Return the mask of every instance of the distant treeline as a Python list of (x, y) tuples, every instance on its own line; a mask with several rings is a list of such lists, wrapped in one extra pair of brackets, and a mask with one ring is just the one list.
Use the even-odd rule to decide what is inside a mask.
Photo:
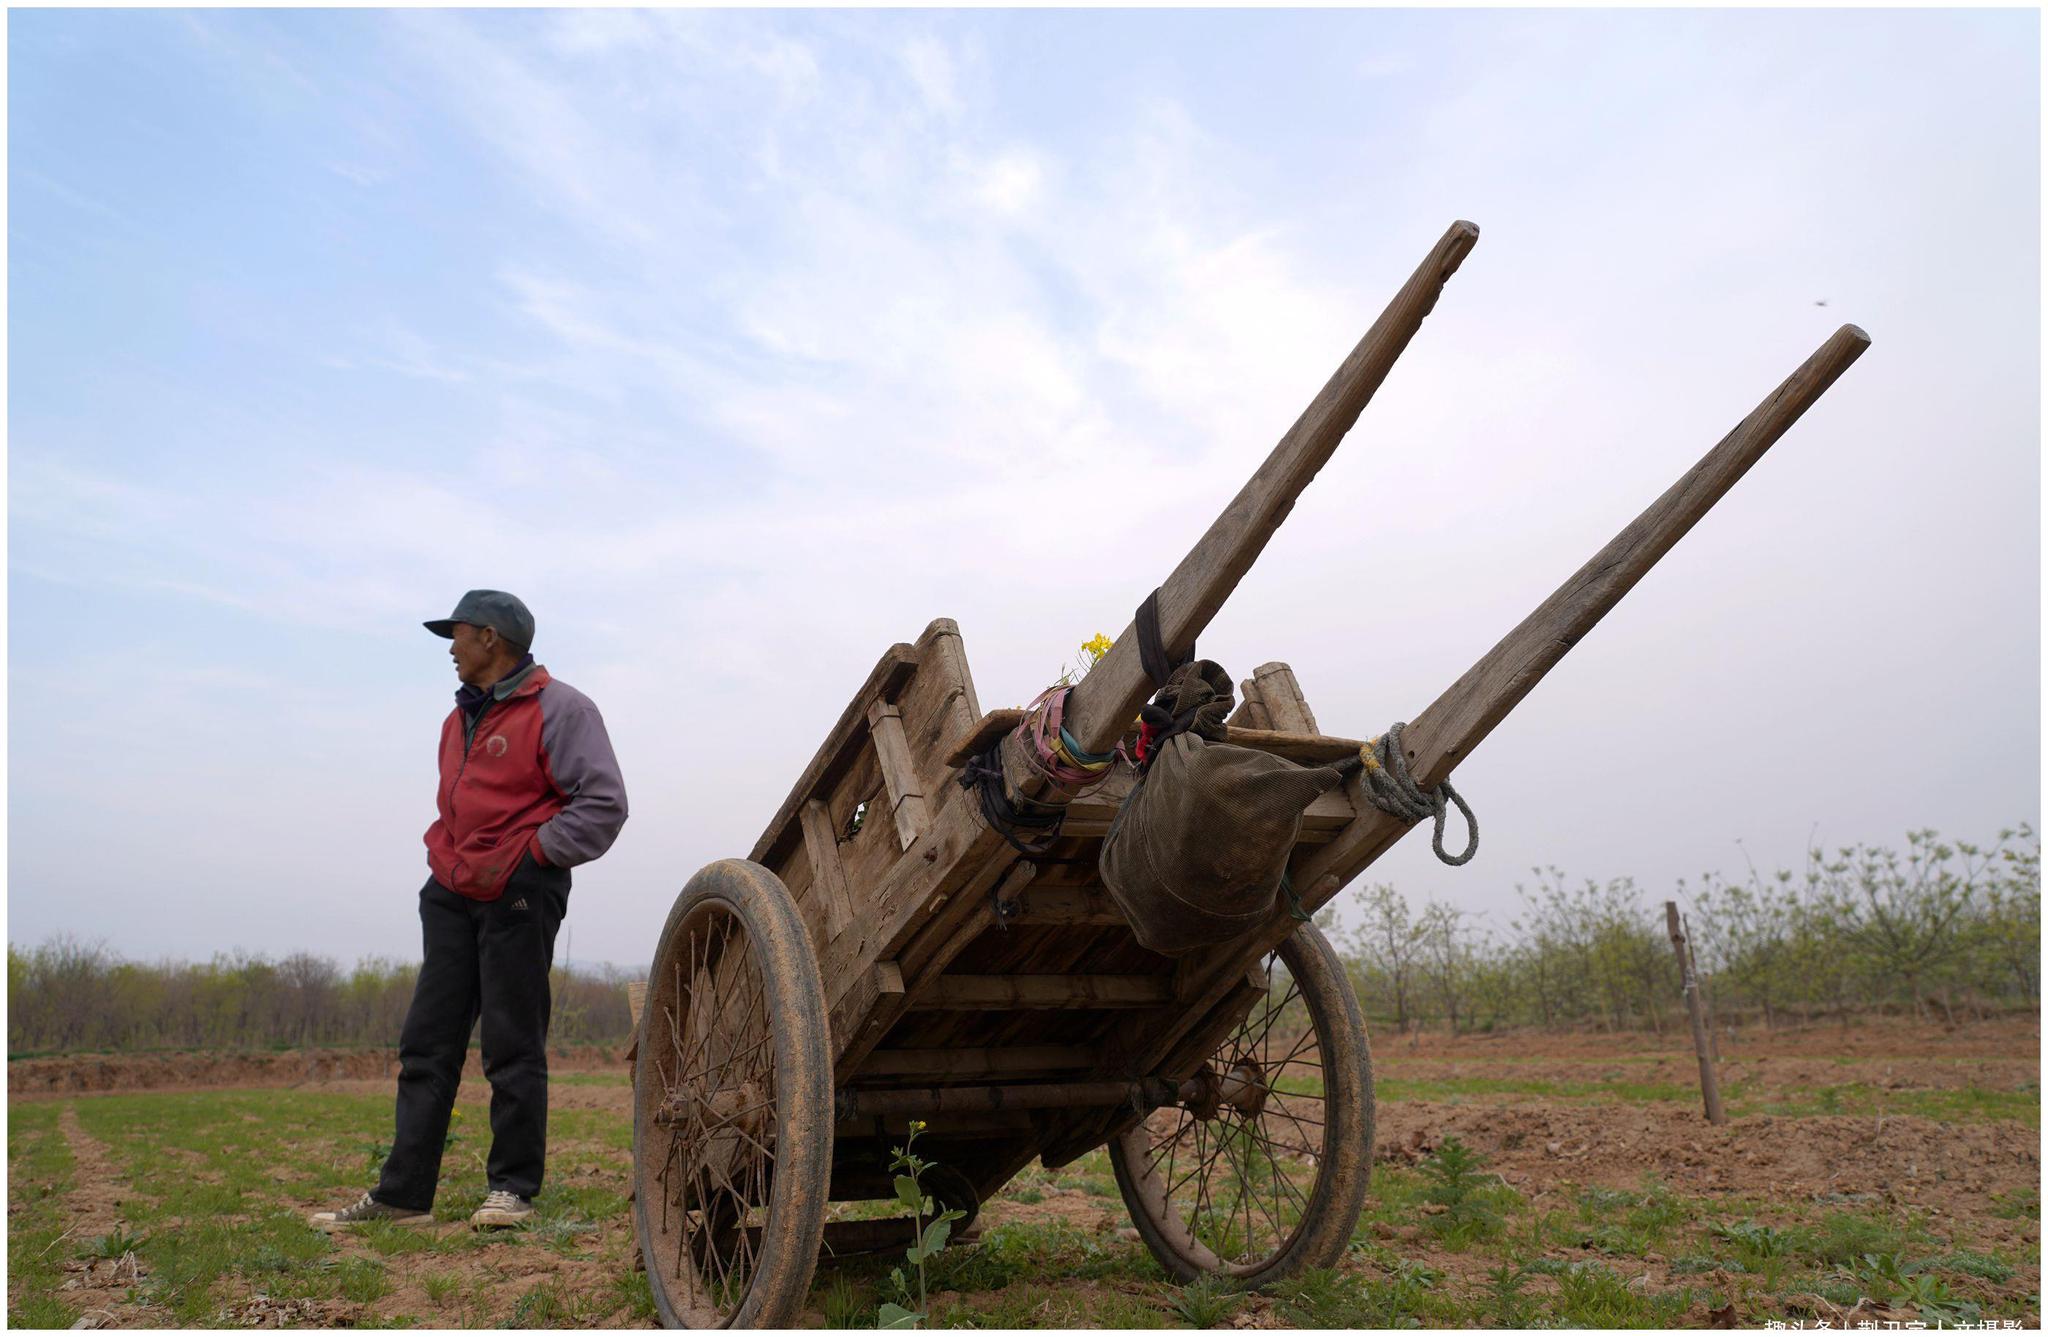
[[(1513, 1026), (1655, 1030), (1684, 1025), (1678, 973), (1660, 904), (1674, 898), (1684, 909), (1717, 1020), (1765, 1024), (1886, 1011), (1944, 1019), (2039, 1004), (2040, 840), (2025, 824), (1982, 847), (1911, 831), (1903, 852), (1869, 845), (1809, 854), (1804, 869), (1728, 880), (1714, 873), (1668, 897), (1646, 895), (1629, 879), (1571, 884), (1555, 869), (1537, 871), (1535, 885), (1518, 887), (1523, 909), (1499, 933), (1453, 907), (1431, 901), (1415, 912), (1397, 889), (1381, 884), (1361, 890), (1365, 918), (1336, 939), (1366, 1010), (1380, 1029), (1435, 1025), (1461, 1032)], [(199, 964), (125, 961), (104, 948), (62, 937), (31, 950), (8, 948), (9, 1052), (396, 1045), (419, 966), (373, 957), (347, 971), (325, 958), (301, 952), (278, 961), (237, 953)], [(555, 969), (552, 1044), (625, 1044), (631, 1029), (624, 987), (630, 971)]]
[[(300, 952), (279, 960), (244, 953), (224, 954), (204, 963), (127, 961), (100, 946), (61, 937), (29, 951), (8, 947), (8, 1024), (10, 1053), (103, 1050), (396, 1046), (418, 973), (419, 965), (370, 957), (346, 971), (327, 958)], [(568, 970), (558, 966), (552, 973), (551, 1046), (625, 1043), (631, 1035), (624, 985), (630, 974), (612, 967)]]
[(1767, 1025), (1884, 1012), (1944, 1020), (2037, 1005), (2040, 997), (2040, 839), (2024, 823), (1986, 846), (1944, 841), (1933, 831), (1909, 832), (1903, 852), (1875, 845), (1809, 852), (1804, 868), (1731, 880), (1713, 873), (1666, 896), (1648, 896), (1629, 879), (1572, 884), (1556, 869), (1536, 870), (1534, 885), (1517, 886), (1522, 908), (1500, 933), (1437, 901), (1414, 911), (1396, 888), (1382, 884), (1362, 890), (1365, 917), (1339, 941), (1367, 1014), (1398, 1031), (1429, 1024), (1463, 1032), (1509, 1026), (1655, 1030), (1685, 1025), (1677, 961), (1665, 927), (1662, 900), (1680, 903), (1717, 1022)]

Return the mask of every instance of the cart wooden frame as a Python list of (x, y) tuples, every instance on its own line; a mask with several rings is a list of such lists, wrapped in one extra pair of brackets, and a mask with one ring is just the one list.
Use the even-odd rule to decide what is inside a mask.
[[(1172, 1274), (1257, 1285), (1340, 1258), (1362, 1207), (1373, 1146), (1369, 1049), (1355, 999), (1321, 934), (1280, 907), (1256, 934), (1173, 959), (1141, 947), (1100, 882), (1098, 847), (1133, 779), (1126, 767), (1078, 798), (1048, 788), (1017, 755), (1018, 710), (983, 713), (956, 623), (942, 618), (882, 655), (745, 859), (714, 862), (684, 886), (658, 942), (634, 1041), (634, 1202), (642, 1255), (663, 1321), (676, 1326), (784, 1326), (799, 1312), (819, 1256), (909, 1245), (908, 1220), (825, 1221), (829, 1202), (896, 1198), (889, 1157), (918, 1119), (934, 1199), (969, 1215), (1033, 1160), (1057, 1167), (1106, 1145), (1141, 1238)], [(1407, 727), (1403, 747), (1418, 783), (1433, 788), (1862, 352), (1868, 337), (1846, 325), (1703, 459)], [(1479, 234), (1462, 221), (1449, 230), (1266, 462), (1157, 591), (1161, 636), (1170, 655), (1188, 651), (1403, 351)], [(1373, 806), (1354, 783), (1309, 807), (1289, 869), (1308, 909), (1319, 908), (1398, 839), (1410, 824)], [(1356, 754), (1358, 740), (1323, 735), (1289, 667), (1273, 662), (1244, 681), (1230, 741), (1310, 762)], [(1109, 751), (1151, 689), (1130, 627), (1068, 698), (1068, 726), (1085, 751)], [(984, 821), (977, 797), (957, 783), (962, 765), (999, 739), (1011, 793), (1067, 808), (1056, 843), (1026, 856)]]

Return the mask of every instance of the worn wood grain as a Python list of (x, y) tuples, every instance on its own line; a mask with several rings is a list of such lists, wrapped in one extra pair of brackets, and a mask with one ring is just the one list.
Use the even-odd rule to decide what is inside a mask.
[(939, 619), (927, 631), (929, 645), (920, 679), (931, 677), (939, 698), (927, 709), (914, 693), (906, 703), (907, 729), (912, 750), (924, 763), (922, 774), (926, 795), (935, 793), (950, 780), (955, 764), (948, 761), (943, 748), (947, 741), (973, 726), (982, 714), (958, 627), (950, 619)]
[(907, 849), (928, 824), (929, 817), (919, 773), (908, 748), (900, 709), (889, 703), (878, 701), (870, 705), (867, 715), (900, 844)]
[(1144, 1093), (1138, 1083), (1116, 1081), (1038, 1083), (1003, 1086), (953, 1086), (868, 1090), (841, 1094), (842, 1101), (850, 1101), (855, 1117), (865, 1114), (945, 1115), (955, 1112), (992, 1112), (1013, 1109), (1063, 1109), (1081, 1107), (1127, 1106)]
[(1224, 741), (1233, 745), (1261, 751), (1306, 764), (1324, 764), (1358, 756), (1364, 740), (1335, 737), (1306, 732), (1241, 728), (1234, 725), (1227, 729)]
[[(1280, 690), (1292, 689), (1291, 694), (1279, 697), (1282, 716), (1291, 722), (1285, 727), (1275, 724), (1253, 726), (1233, 714), (1225, 742), (1248, 747), (1307, 762), (1326, 762), (1357, 754), (1361, 741), (1320, 735), (1313, 729), (1313, 719), (1293, 682), (1293, 676), (1284, 665), (1268, 665), (1285, 673)], [(951, 746), (949, 763), (958, 767), (987, 748), (991, 742), (1015, 729), (1027, 715), (1025, 711), (1006, 709), (989, 713)], [(1261, 719), (1274, 719), (1263, 706), (1258, 714)]]
[(861, 1068), (862, 1077), (895, 1076), (945, 1077), (954, 1080), (994, 1076), (1012, 1076), (1093, 1068), (1101, 1056), (1094, 1047), (1077, 1045), (1016, 1045), (1012, 1046), (927, 1049), (879, 1049), (870, 1054)]
[[(1023, 1109), (997, 1112), (965, 1112), (948, 1116), (943, 1133), (948, 1136), (965, 1134), (1019, 1136), (1031, 1136), (1034, 1126), (1031, 1114)], [(859, 1140), (875, 1140), (900, 1144), (912, 1115), (906, 1114), (864, 1115), (836, 1121), (834, 1128), (835, 1142), (842, 1144)]]
[(811, 871), (811, 893), (819, 904), (824, 937), (813, 946), (822, 946), (838, 936), (852, 921), (853, 910), (839, 849), (838, 837), (826, 804), (817, 798), (805, 800), (800, 810), (800, 822), (805, 850)]
[(989, 892), (992, 887), (1021, 888), (1036, 872), (1035, 866), (1024, 861), (1010, 866), (997, 862), (982, 869), (955, 894), (938, 893), (928, 898), (924, 908), (930, 922), (946, 924), (946, 931), (908, 937), (897, 960), (905, 984), (901, 992), (877, 998), (866, 1025), (846, 1034), (844, 1044), (835, 1044), (835, 1074), (842, 1083), (862, 1072), (867, 1055), (884, 1041), (912, 1004), (994, 920)]
[(1119, 975), (1075, 976), (1018, 974), (998, 976), (941, 976), (910, 1002), (913, 1010), (1047, 1009), (1143, 1007), (1168, 1002), (1173, 996), (1172, 978), (1162, 975)]
[(1266, 723), (1256, 726), (1276, 731), (1314, 735), (1320, 732), (1293, 670), (1286, 663), (1274, 661), (1258, 666), (1241, 686), (1247, 694), (1256, 693)]
[(890, 696), (916, 672), (918, 660), (913, 646), (898, 643), (887, 650), (832, 729), (749, 854), (749, 860), (774, 868), (787, 845), (798, 839), (797, 815), (805, 801), (830, 788), (836, 777), (860, 750), (867, 731), (866, 711), (869, 701)]
[(1057, 887), (1033, 888), (1019, 898), (1020, 910), (1007, 921), (1014, 928), (1054, 925), (1066, 927), (1124, 925), (1126, 920), (1104, 889), (1098, 884), (1085, 887)]
[[(1437, 302), (1440, 291), (1478, 241), (1478, 228), (1461, 220), (1447, 230), (1322, 390), (1204, 535), (1159, 586), (1160, 631), (1169, 656), (1185, 652), (1211, 620), (1290, 511), (1294, 503), (1355, 422)], [(1082, 749), (1105, 752), (1127, 727), (1153, 689), (1141, 663), (1134, 623), (1126, 628), (1070, 696), (1067, 724)]]
[(868, 1027), (870, 1019), (883, 999), (902, 995), (904, 987), (901, 971), (895, 961), (880, 961), (865, 969), (830, 1009), (829, 1026), (835, 1052), (844, 1050), (852, 1039)]
[(974, 721), (947, 743), (946, 761), (949, 766), (957, 768), (979, 755), (998, 738), (1014, 730), (1028, 715), (1028, 711), (1020, 708), (1003, 708), (989, 713)]

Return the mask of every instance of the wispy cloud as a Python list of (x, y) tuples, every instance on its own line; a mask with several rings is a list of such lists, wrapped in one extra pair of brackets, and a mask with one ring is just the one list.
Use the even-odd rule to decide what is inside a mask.
[[(265, 877), (336, 902), (416, 874), (434, 720), (452, 685), (418, 623), (472, 584), (519, 589), (541, 616), (544, 659), (596, 696), (612, 721), (643, 818), (590, 878), (606, 891), (594, 952), (631, 959), (660, 900), (698, 863), (743, 848), (878, 650), (942, 613), (964, 621), (985, 704), (1021, 703), (1086, 635), (1111, 632), (1223, 505), (1453, 215), (1476, 216), (1487, 237), (1377, 401), (1203, 644), (1233, 669), (1291, 659), (1330, 728), (1371, 729), (1416, 710), (1742, 413), (1840, 316), (1914, 348), (1844, 389), (1674, 561), (1515, 718), (1518, 743), (1471, 762), (1503, 869), (1535, 860), (1644, 875), (1701, 862), (1736, 827), (1761, 846), (1821, 817), (1859, 838), (1934, 819), (1942, 794), (1883, 791), (1881, 747), (1806, 717), (1850, 663), (1898, 670), (1845, 713), (1859, 720), (1937, 710), (1961, 752), (2003, 746), (2039, 653), (2001, 609), (2037, 603), (2034, 431), (2032, 288), (1986, 284), (1981, 249), (1944, 245), (1991, 221), (2001, 272), (2037, 278), (2032, 140), (1995, 129), (2035, 88), (1998, 60), (1997, 23), (1893, 16), (1300, 16), (1291, 83), (1247, 103), (1212, 75), (1232, 58), (1137, 17), (580, 11), (194, 18), (166, 76), (204, 114), (303, 138), (304, 175), (248, 185), (290, 228), (234, 236), (178, 227), (193, 199), (157, 198), (133, 255), (91, 251), (69, 221), (135, 189), (95, 128), (14, 153), (17, 219), (41, 266), (15, 307), (11, 482), (18, 765), (56, 776), (14, 842), (17, 924), (58, 924), (62, 890), (183, 866), (207, 942), (246, 928)], [(1826, 748), (1797, 814), (1758, 813), (1747, 764), (1698, 731), (1702, 710)], [(348, 841), (390, 851), (366, 867), (314, 860), (283, 837), (223, 857), (210, 831), (225, 792), (246, 828), (299, 830), (307, 809), (361, 801)], [(1971, 504), (1947, 497), (1925, 441), (1966, 404)], [(1880, 621), (1902, 599), (1939, 641), (1979, 645), (1967, 670), (1894, 643)], [(108, 809), (151, 830), (150, 855), (63, 853)], [(1018, 67), (1019, 31), (1076, 25), (1064, 83)], [(338, 912), (329, 929), (364, 950), (410, 951), (403, 927)], [(1455, 885), (1403, 854), (1388, 866), (1418, 889), (1504, 897), (1510, 876)], [(227, 168), (175, 135), (147, 141), (207, 190)], [(1966, 141), (1937, 93), (1963, 80), (1994, 108)], [(1873, 72), (1923, 59), (1935, 70), (1894, 109)], [(1619, 773), (1636, 779), (1601, 812), (1555, 798)], [(96, 619), (145, 644), (147, 678), (93, 639)], [(1872, 531), (1912, 497), (1912, 559)], [(1992, 763), (2000, 794), (2038, 805), (2037, 775)], [(1682, 790), (1715, 816), (1681, 832), (1658, 796)], [(31, 56), (16, 99), (68, 108)], [(1266, 36), (1264, 16), (1199, 29)], [(1820, 277), (1852, 309), (1811, 309)]]

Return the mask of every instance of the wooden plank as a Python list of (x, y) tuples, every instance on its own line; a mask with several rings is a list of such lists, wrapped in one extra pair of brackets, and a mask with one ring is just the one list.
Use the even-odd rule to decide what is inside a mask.
[(1261, 698), (1255, 676), (1239, 682), (1238, 703), (1226, 721), (1228, 726), (1256, 729), (1271, 729), (1273, 724)]
[[(1425, 788), (1441, 783), (1536, 684), (1747, 471), (1869, 346), (1868, 335), (1853, 325), (1843, 326), (1693, 467), (1416, 718), (1404, 734), (1404, 749), (1417, 782)], [(1405, 834), (1410, 824), (1361, 802), (1357, 818), (1331, 843), (1297, 856), (1292, 878), (1310, 911), (1325, 903)], [(1131, 1071), (1151, 1072), (1170, 1057), (1209, 1052), (1221, 1036), (1203, 1008), (1191, 1008), (1162, 1032), (1130, 1037), (1113, 1059)], [(1293, 932), (1294, 922), (1280, 909), (1259, 931), (1234, 944), (1183, 957), (1183, 975), (1196, 998), (1224, 986), (1243, 961), (1261, 956)]]
[[(836, 1049), (835, 1075), (843, 1084), (864, 1071), (867, 1055), (889, 1035), (890, 1031), (935, 979), (941, 978), (957, 956), (995, 923), (993, 902), (998, 898), (1013, 899), (1031, 882), (1038, 868), (1031, 862), (1023, 861), (1008, 865), (997, 862), (957, 894), (963, 903), (945, 921), (949, 926), (946, 935), (928, 934), (912, 938), (897, 961), (903, 966), (907, 986), (901, 995), (879, 999), (868, 1025), (849, 1037), (849, 1044)], [(941, 892), (926, 907), (935, 920), (943, 911), (949, 896)]]
[(1021, 909), (1007, 921), (1011, 926), (1026, 927), (1049, 925), (1072, 926), (1102, 926), (1123, 924), (1127, 921), (1106, 893), (1098, 886), (1089, 887), (1033, 888), (1020, 898)]
[[(1023, 1109), (997, 1112), (965, 1112), (948, 1115), (944, 1128), (932, 1133), (949, 1137), (968, 1135), (1028, 1136), (1035, 1130), (1030, 1113)], [(834, 1140), (840, 1143), (863, 1139), (890, 1139), (898, 1142), (908, 1131), (907, 1125), (913, 1116), (902, 1114), (864, 1115), (854, 1118), (835, 1121)]]
[(942, 976), (908, 1002), (910, 1010), (959, 1010), (1113, 1008), (1154, 1006), (1173, 999), (1172, 980), (1164, 975), (1006, 975), (1002, 976)]
[[(978, 879), (960, 894), (970, 902), (952, 930), (943, 941), (933, 938), (914, 938), (899, 958), (905, 967), (908, 994), (913, 997), (927, 983), (943, 974), (957, 957), (979, 934), (996, 925), (995, 903), (1020, 901), (1038, 873), (1038, 865), (1028, 860), (1020, 860), (1001, 871), (1000, 876)], [(931, 908), (936, 914), (944, 905), (935, 903)]]
[(868, 885), (853, 927), (820, 955), (820, 971), (830, 1001), (846, 990), (869, 961), (896, 958), (912, 935), (941, 930), (941, 917), (930, 911), (935, 898), (945, 896), (944, 910), (952, 913), (963, 906), (957, 892), (973, 879), (1000, 877), (1016, 856), (998, 835), (983, 827), (972, 797), (955, 786), (942, 793), (932, 823), (911, 851), (899, 851), (886, 870)]
[(1260, 665), (1242, 685), (1247, 692), (1256, 691), (1266, 722), (1258, 727), (1279, 731), (1314, 735), (1320, 731), (1291, 667), (1282, 661)]
[(953, 767), (962, 767), (969, 760), (986, 750), (990, 743), (1015, 729), (1029, 715), (1026, 710), (1019, 708), (1006, 708), (990, 712), (974, 722), (966, 730), (947, 744), (946, 763)]
[(855, 987), (848, 989), (832, 1008), (829, 1025), (835, 1051), (845, 1048), (866, 1026), (882, 999), (903, 993), (903, 978), (896, 961), (884, 961), (876, 963), (860, 975)]
[(648, 982), (644, 980), (637, 980), (626, 983), (626, 990), (630, 1020), (633, 1027), (637, 1029), (644, 1006)]
[[(1120, 771), (1095, 790), (1074, 800), (1068, 805), (1063, 834), (1071, 838), (1099, 838), (1105, 834), (1123, 800), (1128, 795), (1133, 777), (1128, 771)], [(1346, 790), (1340, 789), (1319, 796), (1304, 811), (1302, 840), (1311, 843), (1327, 839), (1350, 824), (1357, 813)], [(1347, 740), (1326, 740), (1333, 745)], [(1357, 744), (1352, 743), (1352, 755), (1356, 755)]]
[[(1046, 1169), (1057, 1169), (1088, 1154), (1142, 1121), (1146, 1114), (1125, 1109), (1067, 1115), (1041, 1139), (1040, 1156)], [(1240, 1027), (1254, 1007), (1269, 993), (1264, 960), (1250, 966), (1210, 1012), (1213, 1028), (1225, 1036)], [(1143, 1034), (1144, 1026), (1127, 1026), (1105, 1045), (1101, 1071), (1114, 1074), (1124, 1070), (1139, 1047), (1127, 1038)], [(1210, 1046), (1192, 1058), (1157, 1070), (1169, 1082), (1187, 1078), (1218, 1046)], [(1184, 990), (1191, 981), (1175, 981)]]
[(805, 849), (812, 870), (811, 889), (823, 912), (824, 933), (822, 945), (837, 937), (852, 922), (852, 907), (843, 865), (840, 857), (838, 836), (825, 803), (813, 797), (805, 801), (799, 813)]
[(919, 676), (943, 685), (938, 700), (929, 711), (917, 715), (911, 708), (923, 705), (913, 698), (906, 703), (906, 716), (913, 752), (920, 758), (926, 795), (934, 793), (950, 781), (954, 764), (947, 759), (948, 742), (973, 727), (982, 714), (957, 625), (948, 619), (939, 619), (926, 631), (931, 641)]
[[(1356, 755), (1361, 741), (1319, 735), (1313, 728), (1313, 716), (1307, 713), (1306, 703), (1297, 699), (1288, 703), (1301, 716), (1307, 716), (1308, 727), (1251, 726), (1234, 714), (1225, 741), (1310, 763), (1326, 762)], [(1027, 713), (1021, 710), (1008, 709), (991, 712), (951, 746), (946, 760), (956, 768), (986, 749), (989, 743), (1014, 729)], [(1265, 667), (1285, 669), (1284, 665), (1269, 665)], [(1292, 684), (1292, 674), (1287, 673), (1287, 683)], [(1261, 708), (1261, 717), (1270, 718)]]
[(929, 824), (929, 816), (917, 769), (909, 752), (900, 711), (892, 704), (878, 700), (869, 707), (867, 717), (901, 845), (906, 850)]
[(861, 1076), (926, 1076), (960, 1078), (1015, 1075), (1093, 1068), (1101, 1057), (1093, 1046), (1065, 1045), (1020, 1045), (994, 1048), (974, 1047), (951, 1049), (878, 1049), (869, 1055), (861, 1068)]
[(871, 700), (893, 696), (916, 671), (919, 658), (912, 646), (900, 643), (889, 648), (853, 698), (749, 854), (749, 860), (773, 867), (786, 845), (798, 838), (796, 818), (804, 801), (826, 791), (857, 754), (866, 734), (866, 707)]
[[(1478, 228), (1462, 220), (1451, 225), (1323, 389), (1199, 541), (1160, 586), (1158, 608), (1162, 640), (1169, 655), (1185, 652), (1205, 629), (1291, 509), (1297, 498), (1348, 432), (1438, 300), (1441, 289), (1477, 242)], [(1142, 668), (1134, 623), (1123, 630), (1106, 656), (1091, 669), (1070, 698), (1066, 724), (1086, 752), (1105, 752), (1126, 729), (1154, 687)]]
[(1363, 740), (1326, 736), (1310, 732), (1241, 728), (1234, 725), (1227, 728), (1225, 740), (1229, 744), (1257, 750), (1310, 765), (1323, 764), (1359, 756)]
[(1038, 1083), (995, 1086), (945, 1086), (840, 1092), (842, 1107), (850, 1105), (853, 1114), (935, 1116), (959, 1112), (990, 1112), (1014, 1109), (1063, 1109), (1128, 1105), (1144, 1096), (1145, 1088), (1139, 1083), (1124, 1081), (1096, 1081), (1090, 1082)]

